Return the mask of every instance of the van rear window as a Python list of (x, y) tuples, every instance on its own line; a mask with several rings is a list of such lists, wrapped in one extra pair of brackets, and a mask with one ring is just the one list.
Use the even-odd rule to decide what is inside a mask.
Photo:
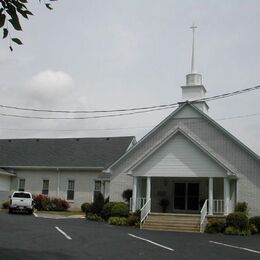
[(30, 194), (26, 193), (14, 193), (13, 197), (16, 198), (31, 198)]

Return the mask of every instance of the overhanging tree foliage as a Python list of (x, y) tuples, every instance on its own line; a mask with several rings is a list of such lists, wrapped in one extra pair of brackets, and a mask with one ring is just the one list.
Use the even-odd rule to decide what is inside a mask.
[[(11, 38), (10, 39), (10, 43), (9, 47), (11, 51), (13, 50), (12, 46), (12, 42), (17, 43), (15, 44), (21, 45), (23, 44), (21, 40), (19, 38), (13, 37), (12, 38), (11, 32), (9, 26), (13, 29), (17, 31), (22, 31), (22, 26), (21, 28), (20, 20), (21, 18), (28, 19), (30, 19), (28, 18), (34, 14), (28, 9), (28, 1), (26, 0), (0, 0), (0, 28), (2, 29), (3, 35), (3, 39), (7, 37)], [(52, 10), (52, 8), (50, 2), (54, 1), (58, 1), (56, 0), (39, 0), (39, 2), (44, 2), (45, 6), (49, 9)]]

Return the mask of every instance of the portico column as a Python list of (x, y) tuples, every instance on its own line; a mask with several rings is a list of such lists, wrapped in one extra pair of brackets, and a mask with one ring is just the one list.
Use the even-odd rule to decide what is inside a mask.
[(137, 189), (137, 177), (134, 176), (133, 179), (133, 186), (132, 201), (132, 212), (135, 212), (136, 210), (136, 205)]
[(151, 197), (151, 177), (147, 177), (146, 182), (146, 203)]
[(224, 178), (224, 215), (228, 215), (229, 213), (229, 209), (230, 193), (230, 185), (229, 180), (226, 176), (226, 178)]
[(208, 192), (209, 192), (208, 196), (209, 200), (208, 198), (208, 204), (209, 208), (208, 209), (208, 213), (209, 215), (213, 215), (213, 179), (211, 176), (209, 179), (209, 183), (208, 188), (209, 186)]

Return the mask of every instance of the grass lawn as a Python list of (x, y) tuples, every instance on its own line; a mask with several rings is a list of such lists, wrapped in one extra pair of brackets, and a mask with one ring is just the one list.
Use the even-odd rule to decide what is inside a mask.
[(65, 216), (80, 215), (84, 216), (85, 214), (84, 212), (80, 211), (37, 211), (39, 210), (35, 211), (35, 213), (40, 214), (49, 214), (58, 215)]

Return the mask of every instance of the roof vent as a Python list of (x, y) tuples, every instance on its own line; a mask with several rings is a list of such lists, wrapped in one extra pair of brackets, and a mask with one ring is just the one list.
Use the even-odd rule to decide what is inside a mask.
[(76, 137), (76, 141), (79, 141), (81, 139), (77, 138)]
[(9, 138), (8, 142), (12, 142), (11, 138), (10, 140)]
[(37, 142), (39, 142), (39, 139), (36, 139)]
[(106, 138), (107, 141), (111, 139), (110, 138)]

